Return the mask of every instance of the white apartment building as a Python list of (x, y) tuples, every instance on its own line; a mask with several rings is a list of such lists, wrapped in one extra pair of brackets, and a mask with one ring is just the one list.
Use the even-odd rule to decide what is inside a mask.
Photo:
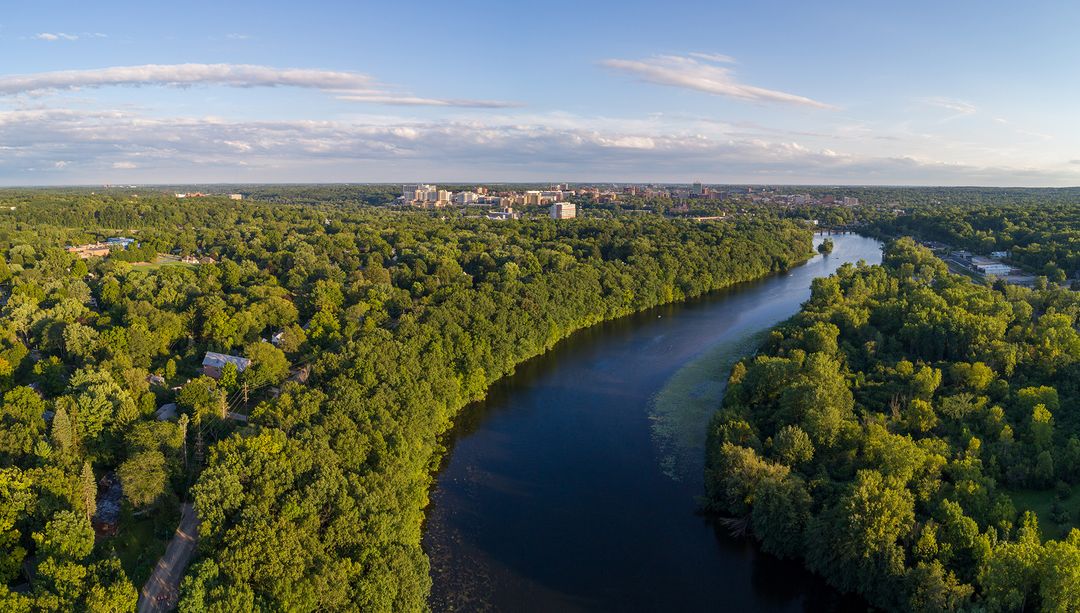
[(403, 185), (402, 192), (402, 197), (405, 203), (412, 203), (433, 201), (437, 199), (437, 189), (435, 185), (421, 184), (412, 184), (410, 185)]
[(551, 218), (556, 220), (565, 219), (571, 219), (576, 218), (576, 204), (567, 202), (556, 202), (551, 207), (550, 212)]
[(469, 191), (454, 193), (452, 200), (454, 204), (463, 205), (470, 205), (477, 204), (480, 197), (480, 195), (475, 192)]

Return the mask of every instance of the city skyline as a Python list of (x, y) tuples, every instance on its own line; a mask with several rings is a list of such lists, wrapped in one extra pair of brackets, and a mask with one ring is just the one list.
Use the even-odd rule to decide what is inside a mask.
[(1080, 184), (1080, 126), (1071, 107), (1080, 90), (1070, 71), (1080, 47), (1072, 35), (1080, 7), (1045, 3), (1021, 15), (1006, 13), (1003, 3), (909, 4), (884, 8), (834, 2), (825, 6), (775, 2), (746, 7), (698, 3), (549, 3), (527, 8), (489, 2), (417, 3), (395, 7), (326, 1), (300, 8), (283, 3), (194, 3), (175, 8), (109, 1), (92, 6), (53, 1), (0, 19), (0, 120), (0, 184), (319, 182), (631, 182), (642, 183), (1065, 186)]

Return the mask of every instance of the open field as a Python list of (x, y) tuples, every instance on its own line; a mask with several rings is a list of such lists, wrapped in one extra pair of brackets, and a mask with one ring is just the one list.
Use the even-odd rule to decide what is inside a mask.
[(133, 263), (132, 266), (142, 270), (156, 270), (166, 266), (172, 266), (195, 267), (195, 264), (183, 262), (179, 256), (168, 254), (160, 254), (151, 262), (143, 262)]

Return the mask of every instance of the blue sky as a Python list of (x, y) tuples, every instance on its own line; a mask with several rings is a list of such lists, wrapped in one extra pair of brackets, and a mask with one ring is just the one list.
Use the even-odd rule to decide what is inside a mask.
[(767, 2), (305, 2), (62, 2), (42, 0), (0, 13), (0, 185), (195, 182), (595, 181), (856, 184), (1080, 185), (1080, 37), (1080, 2)]

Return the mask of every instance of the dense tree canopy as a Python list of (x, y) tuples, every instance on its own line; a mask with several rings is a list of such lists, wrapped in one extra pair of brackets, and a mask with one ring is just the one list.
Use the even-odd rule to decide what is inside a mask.
[(948, 273), (945, 264), (907, 238), (888, 246), (882, 266), (843, 266), (833, 277), (814, 280), (811, 298), (797, 316), (774, 331), (759, 355), (744, 360), (733, 369), (727, 394), (710, 433), (707, 483), (709, 508), (717, 512), (747, 519), (766, 550), (782, 556), (798, 557), (840, 589), (862, 593), (874, 605), (891, 610), (955, 610), (971, 605), (987, 610), (1076, 610), (1080, 605), (1080, 583), (1075, 564), (1080, 538), (1077, 498), (1071, 493), (1080, 478), (1080, 364), (1080, 296), (1058, 286), (1035, 290), (1011, 286), (988, 287)]
[(1080, 210), (1074, 201), (1067, 203), (1043, 202), (1038, 206), (1019, 204), (1014, 201), (988, 203), (975, 206), (964, 206), (952, 203), (938, 203), (933, 206), (916, 208), (906, 215), (875, 221), (876, 229), (896, 235), (911, 235), (979, 253), (1007, 252), (1009, 262), (1055, 281), (1063, 281), (1069, 278), (1080, 278)]
[[(273, 204), (212, 197), (179, 201), (168, 194), (17, 189), (0, 194), (0, 294), (0, 609), (128, 610), (173, 528), (180, 499), (192, 499), (202, 523), (199, 554), (181, 588), (180, 610), (424, 610), (430, 578), (419, 536), (431, 473), (443, 452), (439, 440), (457, 411), (520, 363), (584, 326), (786, 269), (810, 256), (811, 235), (805, 225), (768, 216), (724, 223), (612, 216), (559, 223), (540, 217), (507, 223), (449, 213), (442, 219), (427, 213), (372, 208), (355, 201), (382, 198), (380, 190), (333, 190), (291, 205), (295, 189), (258, 192)], [(113, 236), (135, 237), (137, 244), (104, 258), (78, 259), (62, 247)], [(201, 371), (207, 350), (249, 358), (246, 369), (230, 363), (218, 373)], [(792, 439), (792, 454), (805, 453), (801, 441)]]

